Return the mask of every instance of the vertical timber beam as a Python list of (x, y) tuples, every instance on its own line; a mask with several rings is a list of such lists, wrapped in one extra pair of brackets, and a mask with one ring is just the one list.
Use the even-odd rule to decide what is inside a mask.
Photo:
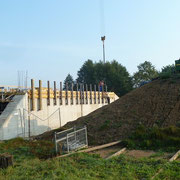
[(108, 96), (107, 89), (107, 85), (105, 85), (105, 89), (106, 99), (106, 103), (108, 103)]
[(88, 85), (86, 83), (86, 104), (88, 104)]
[(31, 110), (34, 111), (35, 109), (35, 92), (34, 81), (35, 80), (31, 79), (31, 94), (32, 106)]
[(68, 83), (66, 83), (66, 99), (65, 97), (66, 101), (66, 105), (68, 105)]
[(90, 104), (92, 104), (92, 84), (90, 84)]
[(43, 81), (39, 80), (39, 110), (42, 110), (42, 82)]
[(78, 86), (79, 86), (77, 82), (76, 87), (76, 104), (78, 104), (79, 103), (78, 98)]
[(74, 86), (72, 82), (71, 87), (71, 105), (73, 105), (73, 97), (74, 99), (73, 94), (73, 86)]
[(104, 85), (102, 85), (102, 90), (101, 95), (102, 93), (102, 104), (104, 104)]
[(50, 81), (47, 81), (48, 90), (47, 95), (47, 105), (50, 105)]
[(57, 105), (57, 92), (56, 85), (56, 81), (54, 81), (54, 105)]
[(96, 104), (96, 85), (94, 85), (94, 104)]
[(80, 85), (80, 104), (82, 104), (82, 82)]
[(60, 101), (60, 105), (64, 104), (63, 103), (62, 98), (62, 82), (60, 82), (60, 96), (59, 97)]
[(82, 84), (82, 104), (84, 104), (84, 84)]
[(98, 104), (100, 104), (100, 86), (98, 84)]

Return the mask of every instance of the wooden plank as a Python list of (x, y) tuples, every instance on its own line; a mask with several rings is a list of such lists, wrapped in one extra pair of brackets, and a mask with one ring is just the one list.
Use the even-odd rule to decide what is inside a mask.
[(109, 159), (119, 155), (125, 152), (126, 148), (124, 148), (119, 151), (106, 158), (107, 159)]
[(90, 152), (94, 151), (105, 148), (119, 144), (121, 141), (117, 141), (115, 142), (114, 142), (102, 145), (94, 147), (80, 151), (81, 152)]
[(117, 142), (113, 142), (106, 144), (94, 147), (79, 151), (70, 153), (68, 154), (62, 155), (57, 157), (57, 158), (66, 157), (73, 154), (77, 153), (86, 152), (86, 153), (94, 151), (105, 148), (119, 144), (121, 141), (115, 141)]
[(174, 154), (174, 156), (169, 159), (169, 162), (171, 162), (177, 159), (180, 154), (180, 150)]

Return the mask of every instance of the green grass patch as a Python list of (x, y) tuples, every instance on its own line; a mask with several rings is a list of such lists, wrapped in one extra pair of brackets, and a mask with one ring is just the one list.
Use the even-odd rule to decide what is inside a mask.
[[(110, 160), (105, 160), (101, 158), (97, 155), (82, 153), (78, 154), (75, 154), (69, 157), (63, 158), (58, 158), (46, 160), (40, 160), (36, 158), (31, 160), (20, 163), (15, 163), (14, 167), (10, 167), (7, 169), (3, 169), (0, 173), (0, 179), (8, 179), (6, 180), (13, 179), (23, 179), (21, 180), (28, 179), (47, 179), (74, 180), (85, 179), (89, 180), (104, 179), (110, 180), (127, 179), (150, 179), (161, 167), (166, 165), (167, 161), (163, 160), (147, 159), (148, 158), (139, 159), (131, 158), (127, 156), (123, 155), (117, 157)], [(180, 170), (180, 165), (176, 163), (172, 163), (168, 165), (168, 171), (166, 168), (164, 172), (172, 179), (178, 179)], [(160, 177), (164, 176), (163, 173)]]
[(54, 144), (52, 142), (46, 141), (39, 141), (41, 140), (35, 141), (31, 141), (25, 140), (22, 138), (17, 138), (9, 140), (0, 143), (0, 154), (4, 153), (8, 153), (12, 155), (13, 155), (14, 159), (18, 161), (20, 161), (24, 159), (31, 159), (36, 157), (40, 159), (45, 159), (53, 157), (55, 154)]
[[(163, 173), (158, 176), (159, 179), (166, 179), (166, 175), (170, 179), (179, 179), (180, 165), (179, 161), (167, 164), (167, 160), (158, 160), (152, 157), (150, 158), (144, 158), (138, 159), (124, 155), (119, 156), (108, 160), (102, 159), (98, 154), (77, 153), (65, 158), (50, 158), (46, 159), (49, 151), (49, 158), (52, 154), (52, 144), (48, 144), (51, 142), (33, 141), (27, 141), (20, 138), (15, 139), (11, 140), (0, 143), (0, 153), (5, 152), (14, 155), (14, 165), (5, 169), (0, 169), (0, 180), (17, 180), (23, 180), (25, 179), (32, 180), (36, 179), (41, 180), (47, 179), (48, 180), (56, 179), (65, 180), (79, 180), (83, 179), (87, 180), (106, 179), (108, 180), (149, 179), (162, 167), (165, 167)], [(44, 148), (47, 146), (49, 148)]]
[(123, 141), (123, 144), (129, 148), (132, 149), (142, 149), (157, 150), (161, 150), (169, 152), (174, 152), (178, 150), (179, 150), (180, 140), (180, 129), (179, 127), (175, 127), (161, 128), (156, 127), (150, 128), (145, 128), (145, 127), (141, 125), (136, 130), (129, 138)]

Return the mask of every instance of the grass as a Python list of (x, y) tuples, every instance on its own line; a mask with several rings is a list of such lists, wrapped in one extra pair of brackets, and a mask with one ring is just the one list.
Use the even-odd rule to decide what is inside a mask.
[[(47, 152), (49, 152), (49, 157), (53, 156), (52, 155), (52, 147), (50, 142), (44, 142), (38, 141), (32, 142), (26, 141), (20, 138), (11, 140), (0, 143), (0, 153), (6, 152), (12, 154), (14, 157), (14, 165), (15, 166), (0, 170), (0, 180), (22, 180), (26, 179), (31, 180), (37, 179), (38, 180), (45, 179), (50, 180), (54, 179), (67, 180), (77, 180), (81, 179), (90, 180), (102, 179), (113, 180), (150, 179), (160, 168), (164, 167), (163, 173), (159, 174), (156, 179), (172, 179), (176, 180), (180, 179), (180, 162), (178, 161), (171, 163), (167, 163), (167, 160), (160, 160), (152, 157), (150, 158), (144, 158), (138, 159), (124, 155), (119, 156), (108, 160), (102, 159), (99, 155), (95, 154), (80, 153), (71, 155), (71, 156), (64, 158), (47, 158)], [(47, 151), (48, 148), (51, 151)], [(39, 152), (41, 149), (41, 153)]]
[(109, 160), (105, 160), (101, 158), (97, 155), (82, 153), (78, 154), (75, 154), (70, 157), (58, 159), (59, 158), (46, 160), (33, 159), (28, 161), (24, 161), (21, 163), (15, 163), (14, 167), (10, 167), (7, 169), (0, 171), (0, 179), (14, 180), (19, 179), (54, 179), (70, 180), (83, 179), (91, 180), (102, 179), (112, 180), (121, 179), (149, 179), (163, 166), (165, 166), (163, 173), (158, 176), (157, 179), (167, 179), (167, 178), (176, 180), (180, 178), (180, 163), (176, 162), (166, 165), (166, 161), (164, 160), (146, 159), (148, 158), (139, 159), (131, 158), (124, 155), (120, 155), (119, 157)]
[(145, 127), (141, 125), (136, 130), (129, 138), (123, 141), (123, 144), (129, 148), (132, 149), (156, 150), (160, 151), (160, 150), (168, 152), (175, 152), (179, 150), (180, 140), (180, 129), (179, 127), (175, 127), (161, 128), (156, 127), (152, 128), (145, 128)]

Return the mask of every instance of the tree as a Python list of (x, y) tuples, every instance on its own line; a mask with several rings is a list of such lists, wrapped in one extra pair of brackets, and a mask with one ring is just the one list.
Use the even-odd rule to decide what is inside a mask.
[(73, 77), (69, 74), (68, 74), (65, 79), (64, 82), (63, 88), (65, 91), (66, 87), (66, 84), (68, 84), (68, 90), (72, 90), (72, 82), (74, 85), (74, 82)]
[(85, 61), (85, 62), (80, 69), (77, 74), (78, 78), (77, 79), (77, 83), (92, 84), (94, 83), (95, 79), (94, 74), (95, 76), (95, 72), (94, 69), (95, 71), (94, 65), (92, 60), (89, 60)]
[(168, 73), (173, 74), (171, 73), (175, 72), (175, 65), (173, 64), (171, 65), (163, 66), (162, 71), (161, 69), (161, 73)]
[(135, 74), (134, 72), (133, 79), (133, 83), (135, 87), (139, 87), (139, 86), (142, 82), (151, 80), (152, 79), (157, 77), (158, 76), (158, 72), (155, 68), (155, 66), (153, 66), (151, 62), (147, 61), (144, 61), (146, 62), (140, 64), (137, 66), (138, 70)]
[(93, 63), (93, 61), (89, 60), (87, 60), (83, 65), (78, 72), (78, 76), (77, 81), (79, 83), (90, 84), (94, 84), (98, 85), (100, 81), (102, 81), (103, 80), (108, 87), (108, 91), (112, 91), (116, 93), (117, 95), (121, 96), (125, 94), (131, 90), (132, 88), (132, 83), (131, 78), (125, 67), (118, 63), (117, 61), (113, 60), (112, 62), (108, 62), (104, 63), (101, 61)]

